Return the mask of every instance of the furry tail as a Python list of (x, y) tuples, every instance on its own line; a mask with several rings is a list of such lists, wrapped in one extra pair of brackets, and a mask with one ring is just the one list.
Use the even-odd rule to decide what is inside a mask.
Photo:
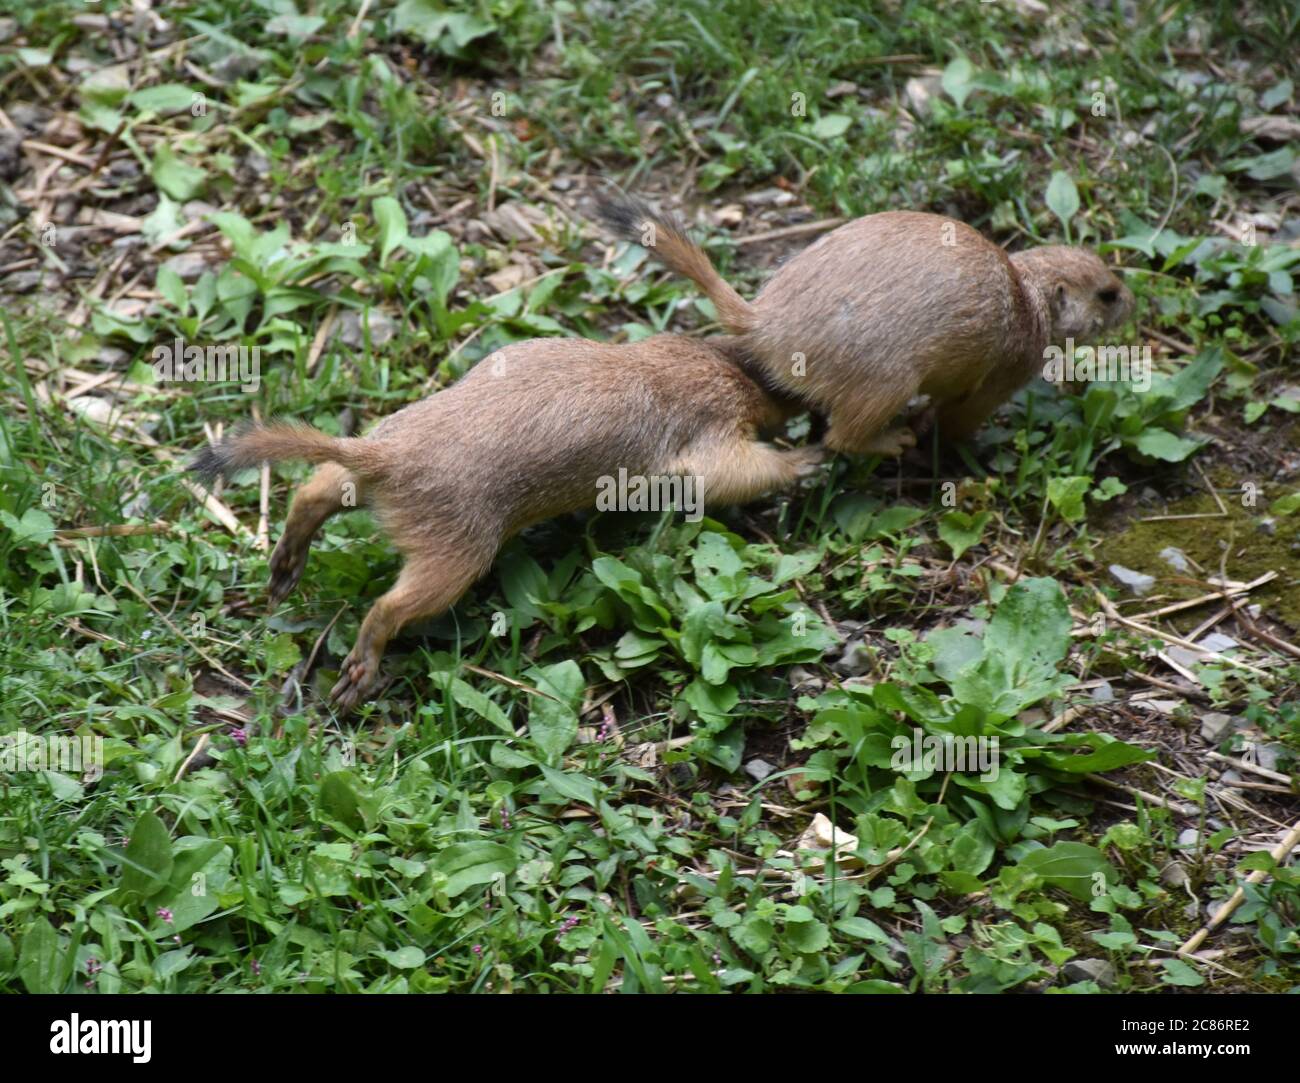
[(335, 462), (361, 474), (373, 474), (381, 471), (384, 465), (380, 444), (372, 440), (352, 438), (335, 438), (305, 424), (284, 422), (274, 422), (245, 428), (215, 445), (206, 447), (197, 453), (188, 467), (208, 485), (217, 477), (267, 461), (299, 459), (315, 463)]
[(686, 235), (684, 227), (675, 217), (655, 211), (643, 202), (622, 194), (612, 195), (603, 193), (597, 196), (597, 215), (608, 229), (625, 241), (644, 244), (669, 269), (694, 281), (714, 304), (722, 324), (731, 334), (744, 334), (756, 325), (754, 310), (719, 274), (706, 253)]

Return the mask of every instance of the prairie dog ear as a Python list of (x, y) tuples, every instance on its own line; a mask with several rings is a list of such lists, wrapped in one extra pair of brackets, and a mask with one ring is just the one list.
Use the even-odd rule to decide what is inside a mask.
[(1054, 287), (1051, 298), (1051, 307), (1054, 316), (1060, 316), (1064, 309), (1066, 300), (1066, 286), (1062, 283), (1058, 282)]

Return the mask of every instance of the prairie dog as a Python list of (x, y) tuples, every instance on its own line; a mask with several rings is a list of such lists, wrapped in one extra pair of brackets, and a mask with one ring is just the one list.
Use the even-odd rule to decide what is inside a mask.
[(896, 455), (916, 441), (910, 429), (888, 427), (914, 396), (929, 396), (945, 438), (967, 438), (996, 408), (1044, 367), (1044, 348), (1071, 338), (1082, 341), (1125, 322), (1133, 310), (1133, 295), (1094, 253), (1078, 247), (1047, 246), (1009, 255), (968, 225), (935, 214), (904, 211), (879, 213), (856, 219), (827, 234), (781, 266), (750, 303), (739, 296), (674, 219), (626, 197), (600, 199), (599, 216), (621, 238), (646, 244), (666, 267), (693, 280), (712, 301), (724, 326), (774, 385), (829, 417), (825, 446), (840, 452)]
[(700, 478), (706, 504), (742, 503), (812, 472), (823, 453), (816, 447), (782, 450), (758, 440), (760, 432), (777, 427), (790, 416), (790, 408), (768, 394), (741, 368), (732, 340), (703, 341), (667, 333), (624, 346), (553, 337), (508, 345), (482, 360), (454, 385), (385, 418), (364, 438), (336, 438), (303, 424), (275, 423), (253, 428), (198, 453), (190, 468), (206, 479), (268, 460), (299, 459), (323, 464), (294, 495), (284, 531), (269, 560), (272, 609), (294, 588), (304, 570), (312, 537), (327, 518), (342, 509), (345, 491), (371, 505), (382, 527), (406, 559), (397, 580), (368, 612), (330, 696), (344, 711), (356, 705), (375, 686), (385, 645), (404, 623), (449, 609), (489, 567), (503, 542), (529, 524), (596, 505), (599, 490), (613, 476)]

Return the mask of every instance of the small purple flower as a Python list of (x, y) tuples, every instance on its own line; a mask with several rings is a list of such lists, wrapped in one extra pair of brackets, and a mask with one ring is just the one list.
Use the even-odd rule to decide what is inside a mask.
[(97, 958), (92, 956), (87, 958), (85, 963), (86, 973), (92, 977), (102, 970), (102, 965)]
[(233, 741), (237, 746), (244, 747), (247, 742), (247, 732), (245, 729), (236, 727), (229, 730), (229, 735)]
[(511, 830), (511, 823), (509, 810), (503, 807), (500, 814), (501, 825), (504, 830)]
[(156, 910), (156, 916), (163, 921), (167, 923), (172, 923), (174, 917), (173, 913), (170, 909), (161, 907)]
[(476, 956), (481, 958), (483, 953), (483, 948), (481, 944), (475, 944), (472, 946), (472, 950)]
[(254, 976), (260, 976), (261, 970), (261, 965), (259, 960), (255, 957), (250, 960), (250, 967), (251, 971)]

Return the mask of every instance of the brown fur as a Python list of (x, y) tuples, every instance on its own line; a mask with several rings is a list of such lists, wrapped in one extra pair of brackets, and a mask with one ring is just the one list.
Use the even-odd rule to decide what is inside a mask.
[(769, 490), (790, 485), (820, 461), (819, 448), (781, 450), (757, 440), (760, 432), (778, 426), (790, 412), (745, 374), (728, 339), (709, 343), (674, 335), (660, 335), (630, 345), (611, 345), (573, 339), (541, 339), (509, 345), (481, 361), (455, 385), (386, 418), (364, 439), (337, 439), (303, 425), (279, 423), (251, 429), (199, 454), (193, 468), (206, 477), (270, 460), (297, 458), (326, 463), (297, 491), (283, 534), (270, 559), (272, 606), (284, 598), (302, 575), (312, 537), (327, 517), (342, 509), (345, 486), (351, 483), (359, 500), (371, 505), (383, 528), (407, 559), (396, 583), (370, 609), (331, 695), (346, 710), (374, 687), (384, 646), (404, 623), (445, 611), (487, 570), (505, 539), (539, 520), (595, 505), (599, 478), (618, 475), (701, 476), (708, 505), (745, 502)]
[(916, 441), (910, 429), (888, 427), (914, 396), (929, 395), (945, 437), (961, 439), (973, 432), (996, 407), (1043, 369), (1045, 347), (1071, 337), (1081, 340), (1123, 323), (1132, 312), (1133, 296), (1095, 254), (1080, 248), (1049, 246), (1009, 255), (969, 226), (941, 216), (916, 212), (887, 212), (859, 218), (832, 231), (784, 264), (748, 305), (717, 274), (706, 254), (688, 239), (680, 227), (635, 201), (623, 199), (600, 207), (602, 218), (628, 240), (654, 233), (654, 254), (672, 270), (693, 279), (714, 303), (722, 323), (775, 386), (830, 416), (826, 446), (843, 452), (898, 454)]

